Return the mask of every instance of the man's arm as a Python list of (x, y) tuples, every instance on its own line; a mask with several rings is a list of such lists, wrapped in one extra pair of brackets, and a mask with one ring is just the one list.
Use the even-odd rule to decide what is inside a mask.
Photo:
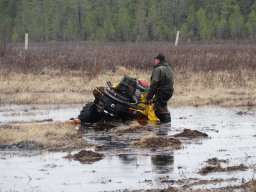
[(146, 101), (147, 99), (148, 101), (151, 100), (156, 93), (158, 86), (160, 78), (160, 70), (157, 70), (157, 69), (153, 71), (150, 84), (150, 88), (148, 93), (146, 97)]

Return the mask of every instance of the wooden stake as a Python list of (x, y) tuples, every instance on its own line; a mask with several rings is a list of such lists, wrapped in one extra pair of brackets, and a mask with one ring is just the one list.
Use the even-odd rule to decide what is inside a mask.
[(29, 49), (28, 48), (28, 33), (26, 33), (25, 36), (25, 50)]
[(179, 35), (180, 31), (177, 31), (176, 37), (175, 46), (179, 45), (178, 44)]

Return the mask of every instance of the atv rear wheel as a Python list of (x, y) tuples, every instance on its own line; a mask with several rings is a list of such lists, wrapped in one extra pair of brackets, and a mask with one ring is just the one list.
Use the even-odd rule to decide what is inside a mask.
[(90, 102), (86, 104), (81, 111), (78, 117), (78, 119), (80, 119), (82, 124), (87, 123), (96, 123), (103, 119), (105, 115), (104, 113), (98, 113), (96, 110), (95, 104), (92, 102)]

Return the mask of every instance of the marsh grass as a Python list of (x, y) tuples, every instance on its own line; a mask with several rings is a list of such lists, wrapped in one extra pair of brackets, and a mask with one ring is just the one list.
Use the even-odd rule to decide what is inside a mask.
[(46, 125), (34, 124), (29, 125), (22, 125), (17, 128), (0, 128), (0, 145), (6, 144), (10, 144), (22, 141), (32, 141), (31, 140), (38, 142), (43, 143), (44, 149), (53, 150), (66, 150), (77, 149), (85, 147), (89, 145), (75, 129), (73, 125), (65, 124), (50, 124)]
[(133, 121), (128, 124), (121, 124), (114, 129), (114, 133), (129, 133), (144, 130), (146, 129), (142, 127), (144, 126), (141, 126), (137, 121)]
[(256, 65), (255, 61), (256, 53), (256, 48), (254, 44), (235, 44), (231, 42), (223, 44), (184, 44), (176, 47), (168, 42), (134, 43), (79, 43), (31, 43), (29, 50), (23, 51), (23, 44), (15, 44), (11, 45), (12, 49), (8, 53), (1, 57), (0, 63), (1, 69), (4, 69), (8, 72), (31, 73), (38, 74), (48, 72), (44, 70), (57, 70), (64, 74), (67, 71), (74, 71), (79, 70), (84, 72), (88, 77), (93, 78), (98, 75), (103, 71), (115, 70), (116, 66), (123, 66), (129, 69), (133, 68), (143, 70), (150, 70), (153, 63), (153, 59), (156, 54), (160, 52), (165, 54), (168, 62), (175, 72), (185, 72), (190, 71), (194, 72), (207, 71), (234, 71), (242, 69), (251, 70), (256, 70)]
[(223, 44), (196, 44), (182, 45), (175, 47), (169, 43), (154, 42), (152, 43), (51, 43), (31, 44), (28, 51), (23, 51), (23, 45), (17, 44), (11, 45), (12, 49), (6, 54), (0, 58), (0, 103), (38, 103), (43, 104), (58, 103), (83, 103), (93, 100), (92, 91), (97, 86), (106, 86), (106, 81), (110, 81), (114, 84), (119, 82), (124, 74), (126, 74), (138, 79), (144, 79), (150, 82), (150, 76), (153, 66), (153, 58), (157, 53), (161, 52), (165, 54), (168, 62), (175, 74), (175, 90), (174, 95), (170, 102), (174, 105), (205, 105), (214, 104), (226, 106), (256, 106), (256, 46), (249, 44), (241, 44), (239, 45), (231, 43)]
[[(62, 76), (53, 76), (50, 74), (45, 75), (23, 74), (24, 73), (16, 74), (16, 73), (6, 78), (2, 76), (0, 87), (0, 103), (33, 104), (31, 103), (42, 104), (60, 104), (65, 103), (67, 104), (82, 103), (93, 101), (94, 98), (92, 92), (95, 87), (100, 86), (107, 86), (105, 81), (110, 81), (114, 84), (119, 82), (124, 74), (127, 74), (133, 77), (145, 79), (150, 82), (150, 72), (137, 70), (133, 69), (129, 70), (123, 67), (122, 66), (122, 71), (115, 73), (111, 71), (107, 71), (98, 76), (93, 79), (76, 75), (72, 75), (73, 71)], [(215, 72), (199, 72), (195, 73), (191, 72), (181, 73), (175, 73), (175, 91), (173, 97), (170, 101), (171, 104), (176, 106), (185, 105), (210, 105), (212, 104), (226, 106), (256, 106), (256, 76), (254, 71), (242, 70), (238, 72), (219, 71)]]

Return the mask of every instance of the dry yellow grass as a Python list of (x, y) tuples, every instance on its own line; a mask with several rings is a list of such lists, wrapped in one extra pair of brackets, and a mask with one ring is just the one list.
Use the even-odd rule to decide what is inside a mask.
[(30, 125), (26, 125), (16, 128), (0, 128), (0, 145), (6, 144), (10, 144), (22, 141), (34, 141), (39, 142), (43, 144), (44, 149), (59, 150), (68, 150), (82, 148), (89, 145), (75, 129), (74, 125), (64, 124), (59, 124), (39, 125), (34, 124)]
[(145, 135), (144, 133), (138, 143), (143, 143), (148, 140), (151, 139), (159, 138), (159, 136), (158, 136), (154, 133), (145, 133)]
[(243, 71), (231, 73), (225, 71), (215, 72), (207, 72), (195, 73), (189, 72), (185, 74), (176, 74), (175, 91), (174, 96), (171, 102), (175, 105), (208, 105), (215, 104), (223, 106), (256, 106), (256, 77), (255, 72), (251, 71)]
[(89, 76), (78, 71), (71, 71), (64, 74), (59, 73), (50, 71), (46, 74), (40, 75), (17, 73), (10, 73), (7, 75), (2, 71), (0, 71), (0, 77), (1, 83), (0, 88), (0, 92), (9, 92), (13, 93), (28, 92), (83, 92), (93, 90), (97, 86), (106, 86), (106, 82), (110, 81), (113, 83), (118, 83), (125, 74), (129, 75), (135, 78), (145, 78), (149, 80), (149, 74), (142, 71), (132, 70), (128, 70), (123, 67), (118, 67), (115, 72), (109, 71), (100, 74), (93, 77)]
[[(31, 103), (42, 104), (79, 103), (83, 103), (93, 101), (92, 91), (97, 86), (106, 86), (106, 81), (110, 81), (114, 84), (120, 81), (124, 74), (126, 74), (138, 79), (143, 79), (150, 80), (151, 71), (141, 71), (136, 69), (130, 70), (120, 66), (115, 68), (115, 72), (111, 71), (106, 71), (94, 77), (90, 76), (79, 71), (71, 71), (63, 74), (58, 71), (45, 71), (40, 75), (11, 73), (7, 75), (2, 70), (0, 73), (0, 78), (1, 82), (0, 87), (0, 103), (8, 103), (27, 104)], [(173, 106), (188, 105), (208, 105), (215, 104), (225, 106), (256, 106), (256, 76), (254, 71), (242, 70), (237, 72), (219, 71), (199, 72), (195, 73), (191, 72), (181, 73), (175, 73), (175, 90), (174, 95), (170, 102)]]
[(94, 97), (93, 98), (92, 92), (77, 92), (79, 93), (73, 92), (69, 92), (66, 91), (62, 92), (29, 92), (31, 93), (26, 92), (16, 93), (10, 94), (0, 93), (0, 103), (5, 103), (26, 104), (68, 104), (66, 103), (72, 104), (76, 104), (83, 103), (91, 101), (93, 101)]
[(115, 128), (114, 132), (116, 133), (120, 133), (131, 132), (141, 129), (143, 129), (143, 127), (136, 121), (132, 121), (131, 123), (127, 124), (121, 124)]

